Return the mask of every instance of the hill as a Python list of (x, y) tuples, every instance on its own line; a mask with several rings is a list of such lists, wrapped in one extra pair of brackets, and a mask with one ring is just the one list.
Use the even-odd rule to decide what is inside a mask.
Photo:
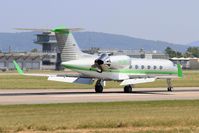
[[(107, 48), (124, 49), (129, 49), (138, 50), (142, 48), (146, 50), (150, 50), (164, 51), (165, 47), (170, 47), (175, 50), (180, 51), (184, 51), (186, 50), (188, 46), (186, 45), (175, 44), (161, 41), (156, 41), (143, 39), (137, 38), (121, 35), (109, 34), (105, 33), (93, 32), (76, 32), (78, 33), (74, 33), (74, 35), (78, 43), (82, 49), (87, 49), (91, 47)], [(6, 52), (4, 51), (8, 51), (10, 45), (12, 51), (29, 51), (34, 48), (41, 49), (41, 46), (33, 43), (33, 40), (36, 39), (35, 34), (37, 33), (33, 32), (21, 32), (17, 33), (0, 33), (0, 50)]]
[(196, 47), (199, 47), (199, 41), (194, 41), (196, 42), (189, 43), (188, 45)]

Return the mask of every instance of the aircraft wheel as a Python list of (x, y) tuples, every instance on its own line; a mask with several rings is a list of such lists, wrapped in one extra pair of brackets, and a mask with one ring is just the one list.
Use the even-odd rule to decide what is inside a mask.
[(171, 92), (173, 87), (169, 87), (166, 89), (170, 92)]
[(131, 93), (132, 92), (132, 88), (131, 85), (128, 85), (124, 87), (124, 93)]
[(102, 93), (103, 91), (103, 85), (102, 87), (101, 82), (102, 81), (98, 80), (95, 86), (95, 92), (98, 93)]
[(171, 79), (167, 79), (167, 83), (168, 87), (167, 89), (170, 93), (172, 91), (173, 87), (172, 86)]

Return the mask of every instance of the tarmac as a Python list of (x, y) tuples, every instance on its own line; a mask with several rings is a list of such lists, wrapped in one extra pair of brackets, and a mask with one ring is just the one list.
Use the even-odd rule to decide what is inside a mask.
[(199, 99), (199, 87), (179, 87), (174, 89), (172, 92), (168, 92), (166, 88), (135, 88), (132, 93), (123, 93), (123, 89), (104, 89), (104, 93), (95, 93), (94, 89), (65, 89), (67, 90), (61, 89), (62, 90), (54, 89), (34, 89), (36, 90), (24, 89), (4, 90), (0, 90), (0, 105), (26, 104), (41, 104), (62, 103), (78, 103), (99, 102), (116, 102), (121, 101), (119, 102), (126, 101), (147, 101), (168, 100), (188, 100)]

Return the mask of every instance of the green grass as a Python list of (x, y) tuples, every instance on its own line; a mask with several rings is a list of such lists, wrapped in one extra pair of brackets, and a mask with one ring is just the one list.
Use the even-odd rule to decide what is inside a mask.
[[(48, 81), (46, 77), (36, 77), (15, 75), (14, 76), (13, 72), (8, 72), (10, 73), (1, 73), (5, 75), (1, 75), (0, 73), (0, 89), (65, 89), (84, 88), (94, 88), (94, 85), (86, 85), (72, 84), (64, 83), (60, 82)], [(174, 87), (199, 87), (199, 71), (184, 71), (184, 77), (181, 79), (177, 79), (173, 80), (173, 83)], [(164, 80), (158, 80), (155, 82), (151, 83), (139, 84), (134, 87), (138, 88), (141, 88), (166, 87), (166, 81)], [(111, 81), (112, 82), (108, 82), (106, 88), (122, 88), (122, 86), (119, 86), (119, 84), (120, 83)], [(56, 71), (42, 71), (43, 74), (44, 73), (56, 73)], [(37, 71), (37, 73), (41, 72), (41, 71)], [(32, 72), (33, 71), (29, 72), (32, 73)]]
[(140, 133), (145, 132), (149, 133), (156, 132), (199, 132), (199, 100), (193, 100), (189, 101), (162, 101), (140, 102), (124, 102), (102, 103), (92, 103), (70, 104), (58, 104), (36, 105), (12, 105), (0, 106), (0, 131), (5, 132), (7, 131), (12, 132), (16, 132), (20, 131), (25, 132), (35, 131), (54, 132), (117, 132), (138, 132)]
[[(94, 85), (87, 85), (71, 84), (59, 82), (49, 81), (48, 82), (46, 77), (36, 77), (15, 75), (14, 76), (13, 72), (8, 72), (10, 73), (5, 73), (8, 75), (1, 75), (0, 73), (0, 89), (51, 89), (64, 89), (83, 88), (94, 88)], [(199, 71), (184, 71), (184, 77), (181, 79), (175, 79), (173, 82), (174, 87), (199, 87)], [(156, 82), (143, 84), (136, 85), (135, 87), (142, 88), (163, 87), (166, 87), (166, 81), (164, 80), (157, 80)], [(122, 88), (122, 87), (121, 85), (120, 87), (118, 82), (114, 82), (110, 81), (112, 82), (108, 82), (106, 88)], [(56, 73), (56, 71), (45, 71), (42, 73)], [(39, 73), (40, 71), (36, 72)]]

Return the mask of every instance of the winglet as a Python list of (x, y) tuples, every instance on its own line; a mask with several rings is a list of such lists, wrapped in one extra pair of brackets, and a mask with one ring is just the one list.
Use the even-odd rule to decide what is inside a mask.
[(182, 78), (183, 76), (182, 69), (180, 64), (177, 64), (178, 72), (178, 77)]
[(16, 62), (14, 59), (13, 62), (17, 71), (20, 75), (23, 75), (24, 73), (22, 69), (20, 67)]

